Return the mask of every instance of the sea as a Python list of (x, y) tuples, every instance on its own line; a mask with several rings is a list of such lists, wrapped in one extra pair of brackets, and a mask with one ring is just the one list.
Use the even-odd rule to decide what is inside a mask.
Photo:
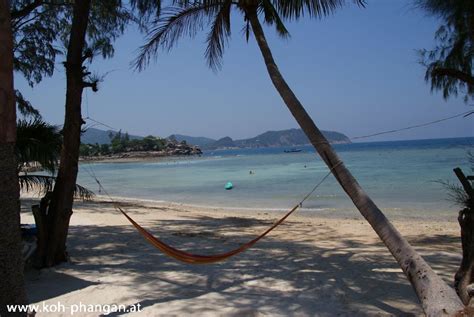
[[(194, 205), (268, 211), (285, 210), (295, 205), (328, 173), (328, 169), (310, 145), (296, 148), (301, 152), (285, 153), (292, 148), (284, 147), (207, 151), (200, 157), (191, 157), (184, 159), (168, 159), (156, 162), (98, 163), (81, 163), (78, 183), (89, 188), (98, 194), (104, 194), (92, 176), (97, 177), (109, 195), (114, 196), (181, 203)], [(456, 217), (459, 209), (449, 198), (449, 194), (442, 182), (458, 183), (452, 169), (460, 166), (466, 174), (474, 174), (468, 153), (474, 153), (474, 137), (463, 138), (358, 143), (334, 145), (336, 151), (363, 188), (381, 209), (391, 217), (437, 218)], [(302, 205), (302, 212), (309, 215), (314, 214), (331, 217), (351, 217), (358, 214), (351, 201), (331, 175), (322, 184)], [(233, 183), (233, 190), (223, 189), (228, 181)]]

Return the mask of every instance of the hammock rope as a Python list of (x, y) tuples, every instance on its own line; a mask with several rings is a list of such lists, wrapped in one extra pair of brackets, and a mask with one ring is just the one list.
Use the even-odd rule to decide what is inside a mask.
[(173, 247), (167, 244), (153, 235), (151, 233), (141, 226), (122, 209), (118, 203), (109, 195), (96, 176), (91, 168), (90, 173), (89, 173), (112, 202), (115, 209), (122, 213), (126, 218), (149, 243), (163, 253), (181, 262), (192, 264), (210, 264), (220, 262), (245, 251), (250, 248), (260, 240), (281, 224), (293, 213), (301, 206), (303, 202), (309, 198), (317, 189), (331, 174), (334, 169), (342, 163), (341, 161), (333, 166), (325, 176), (314, 186), (312, 190), (281, 218), (257, 237), (249, 241), (230, 251), (213, 255), (206, 255), (189, 253)]

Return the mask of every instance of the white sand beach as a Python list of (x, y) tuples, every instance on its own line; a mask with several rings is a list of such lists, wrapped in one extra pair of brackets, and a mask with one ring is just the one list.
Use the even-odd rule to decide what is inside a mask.
[[(413, 316), (422, 315), (416, 296), (396, 263), (365, 221), (355, 213), (352, 217), (340, 219), (295, 215), (251, 249), (224, 262), (211, 265), (192, 265), (180, 263), (164, 255), (146, 242), (110, 202), (103, 201), (77, 202), (72, 218), (68, 243), (70, 262), (51, 269), (27, 270), (27, 286), (30, 302), (43, 305), (60, 303), (67, 308), (65, 312), (58, 312), (53, 316), (71, 316), (70, 307), (77, 304), (124, 305), (128, 308), (140, 306), (140, 313), (112, 312), (107, 316), (185, 316), (189, 315), (210, 316)], [(121, 204), (136, 221), (171, 245), (196, 253), (210, 254), (232, 249), (254, 237), (285, 212), (271, 212), (210, 209), (160, 202), (122, 200)], [(436, 222), (428, 220), (397, 220), (393, 222), (431, 265), (450, 285), (460, 260), (459, 231), (455, 212), (451, 222)], [(22, 223), (33, 222), (29, 209), (34, 199), (24, 199), (22, 203)], [(99, 316), (101, 312), (77, 312), (75, 316)], [(51, 316), (51, 314), (38, 312), (37, 316)]]

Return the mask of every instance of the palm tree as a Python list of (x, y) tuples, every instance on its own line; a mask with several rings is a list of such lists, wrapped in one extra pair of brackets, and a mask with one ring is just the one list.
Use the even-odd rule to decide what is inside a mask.
[[(272, 55), (259, 19), (260, 14), (266, 23), (274, 26), (278, 34), (283, 37), (289, 35), (282, 20), (296, 20), (305, 15), (312, 17), (324, 17), (346, 4), (344, 0), (304, 0), (300, 1), (282, 0), (200, 0), (196, 2), (176, 2), (174, 6), (168, 9), (151, 30), (146, 44), (142, 46), (140, 54), (135, 61), (135, 67), (141, 71), (160, 48), (171, 49), (182, 35), (193, 36), (209, 22), (210, 30), (207, 36), (207, 48), (205, 53), (209, 67), (219, 69), (225, 45), (231, 34), (230, 16), (233, 6), (242, 14), (246, 23), (247, 38), (252, 31), (262, 54), (270, 79), (288, 108), (323, 160), (332, 171), (336, 179), (361, 213), (367, 220), (395, 258), (411, 283), (427, 315), (432, 316), (454, 315), (464, 307), (454, 291), (437, 275), (390, 222), (360, 186), (313, 121), (288, 85), (280, 72)], [(360, 6), (364, 5), (364, 0), (353, 0)]]
[[(15, 148), (17, 159), (20, 189), (25, 191), (34, 190), (38, 190), (44, 194), (51, 191), (56, 180), (54, 176), (59, 162), (60, 153), (62, 145), (62, 136), (57, 127), (45, 122), (37, 117), (32, 120), (21, 119), (17, 123), (17, 140)], [(76, 198), (87, 199), (91, 198), (95, 194), (86, 188), (76, 184), (74, 192)], [(51, 175), (37, 174), (31, 174), (27, 171), (29, 166), (33, 162), (38, 163), (41, 169), (49, 173)]]
[(13, 38), (10, 14), (10, 0), (0, 0), (0, 270), (1, 274), (0, 299), (0, 315), (7, 316), (7, 304), (26, 304), (27, 300), (26, 296), (23, 273), (23, 259), (21, 254), (20, 211), (19, 193), (17, 167), (15, 152), (16, 130), (16, 116), (15, 97), (13, 81)]

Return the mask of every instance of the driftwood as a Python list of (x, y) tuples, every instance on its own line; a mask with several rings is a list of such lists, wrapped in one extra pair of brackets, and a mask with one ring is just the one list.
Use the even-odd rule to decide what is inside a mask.
[(454, 172), (458, 178), (469, 198), (467, 205), (467, 207), (459, 212), (458, 220), (461, 230), (462, 255), (462, 259), (460, 267), (455, 275), (455, 289), (464, 304), (471, 306), (474, 300), (470, 300), (474, 295), (474, 207), (474, 191), (470, 182), (472, 176), (466, 177), (460, 168), (455, 168)]

